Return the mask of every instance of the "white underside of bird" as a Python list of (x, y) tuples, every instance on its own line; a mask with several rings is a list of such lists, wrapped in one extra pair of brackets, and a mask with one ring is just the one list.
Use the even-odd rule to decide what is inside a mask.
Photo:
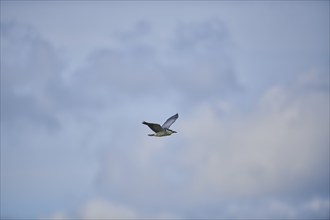
[(156, 133), (150, 134), (147, 135), (150, 136), (156, 136), (157, 137), (168, 136), (174, 133), (175, 133), (177, 132), (173, 132), (169, 130), (162, 130), (164, 131), (160, 131)]

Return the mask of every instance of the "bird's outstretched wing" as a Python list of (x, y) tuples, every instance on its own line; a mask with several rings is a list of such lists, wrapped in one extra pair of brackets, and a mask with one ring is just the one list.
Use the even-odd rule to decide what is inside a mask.
[(150, 129), (157, 133), (158, 132), (164, 129), (158, 124), (153, 123), (149, 123), (144, 121), (141, 123), (147, 125)]
[(162, 126), (163, 129), (167, 128), (165, 129), (167, 129), (175, 122), (178, 117), (178, 113), (172, 116), (168, 119), (166, 121)]

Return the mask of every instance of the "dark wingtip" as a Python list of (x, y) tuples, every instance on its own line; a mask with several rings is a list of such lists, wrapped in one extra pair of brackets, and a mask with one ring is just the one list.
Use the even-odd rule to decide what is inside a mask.
[(147, 124), (144, 120), (142, 123), (143, 124)]

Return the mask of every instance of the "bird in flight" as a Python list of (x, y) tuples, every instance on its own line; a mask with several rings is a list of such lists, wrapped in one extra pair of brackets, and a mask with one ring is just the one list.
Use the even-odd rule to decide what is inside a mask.
[(147, 126), (156, 133), (153, 134), (148, 134), (148, 136), (154, 136), (159, 137), (168, 136), (174, 133), (178, 133), (177, 132), (170, 129), (169, 128), (176, 120), (178, 117), (178, 113), (174, 115), (167, 119), (165, 123), (161, 126), (158, 124), (153, 123), (149, 123), (144, 121), (141, 123), (147, 125)]

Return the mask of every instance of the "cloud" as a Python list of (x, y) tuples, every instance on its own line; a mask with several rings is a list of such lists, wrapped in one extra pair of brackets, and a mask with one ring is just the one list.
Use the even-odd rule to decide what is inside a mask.
[(99, 99), (103, 102), (109, 94), (113, 94), (112, 97), (132, 97), (133, 95), (141, 99), (145, 99), (145, 97), (161, 98), (166, 100), (174, 94), (185, 102), (196, 105), (202, 100), (223, 97), (230, 92), (238, 90), (240, 86), (230, 62), (230, 56), (228, 52), (228, 32), (223, 23), (217, 20), (212, 20), (199, 23), (183, 24), (173, 31), (173, 39), (162, 43), (166, 45), (155, 45), (156, 40), (148, 42), (144, 40), (152, 37), (152, 26), (146, 21), (137, 23), (136, 31), (129, 32), (129, 37), (121, 37), (127, 35), (125, 32), (112, 36), (112, 41), (118, 42), (115, 47), (105, 48), (93, 51), (87, 58), (85, 67), (78, 70), (71, 79), (74, 87), (79, 86), (81, 94), (89, 99)]
[[(316, 218), (325, 219), (329, 217), (328, 208), (329, 210), (329, 200), (322, 198), (311, 198), (304, 201), (293, 201), (283, 199), (275, 198), (268, 198), (255, 201), (257, 200), (247, 200), (243, 202), (241, 201), (239, 202), (227, 203), (227, 206), (223, 213), (223, 215), (233, 219), (233, 215), (236, 218), (246, 218), (246, 216), (250, 216), (252, 218), (257, 218), (272, 219), (276, 218), (281, 219), (285, 219)], [(318, 208), (314, 207), (311, 206), (316, 205), (316, 203)]]
[[(327, 166), (323, 167), (329, 159), (328, 154), (328, 122), (329, 116), (328, 95), (323, 92), (296, 93), (295, 89), (273, 86), (263, 95), (253, 115), (242, 116), (238, 115), (237, 119), (227, 122), (225, 117), (218, 116), (214, 109), (207, 105), (197, 108), (195, 113), (189, 118), (183, 128), (189, 147), (185, 159), (189, 166), (196, 165), (196, 183), (200, 183), (208, 191), (213, 189), (212, 194), (216, 196), (233, 195), (253, 195), (264, 194), (286, 190), (295, 191), (297, 182), (303, 181), (307, 185), (299, 184), (309, 188), (310, 179), (319, 180), (322, 188), (326, 189), (326, 183), (322, 183), (328, 172)], [(313, 189), (308, 189), (317, 191), (319, 185)], [(312, 170), (318, 170), (317, 174)], [(307, 189), (298, 189), (304, 191)]]
[(66, 98), (64, 82), (62, 76), (64, 65), (55, 49), (47, 40), (43, 39), (35, 29), (30, 26), (16, 23), (6, 23), (1, 25), (1, 138), (1, 177), (1, 194), (2, 208), (1, 217), (28, 218), (34, 218), (64, 207), (69, 207), (73, 200), (67, 200), (68, 197), (77, 198), (82, 196), (77, 191), (84, 191), (89, 187), (90, 178), (93, 174), (95, 167), (92, 161), (92, 154), (80, 151), (85, 141), (81, 139), (89, 132), (73, 117), (75, 112), (67, 104), (70, 98)]
[[(151, 110), (145, 112), (146, 106), (155, 105), (164, 110), (164, 117), (168, 116), (166, 112), (178, 111), (172, 107), (181, 101), (181, 97), (188, 96), (196, 92), (194, 86), (185, 88), (171, 82), (178, 77), (182, 83), (187, 76), (175, 71), (168, 74), (167, 69), (174, 68), (164, 62), (161, 49), (137, 40), (133, 35), (146, 36), (151, 30), (147, 23), (139, 23), (136, 31), (124, 41), (129, 45), (93, 51), (86, 59), (86, 63), (71, 74), (65, 75), (66, 64), (61, 61), (55, 48), (30, 26), (14, 23), (1, 25), (3, 44), (1, 48), (5, 58), (2, 61), (2, 109), (1, 113), (3, 130), (2, 150), (6, 155), (2, 166), (4, 170), (2, 179), (5, 192), (2, 198), (7, 202), (5, 216), (19, 210), (17, 216), (33, 216), (47, 212), (51, 209), (60, 209), (64, 206), (71, 207), (74, 202), (86, 196), (82, 191), (90, 190), (96, 170), (100, 164), (107, 166), (100, 171), (98, 184), (103, 187), (108, 180), (114, 180), (115, 187), (122, 187), (136, 195), (136, 190), (145, 191), (146, 181), (149, 181), (150, 193), (159, 194), (157, 184), (166, 187), (166, 183), (180, 182), (183, 171), (174, 172), (176, 163), (166, 167), (167, 174), (163, 178), (156, 168), (150, 170), (148, 166), (158, 162), (152, 157), (156, 151), (149, 142), (142, 150), (133, 150), (137, 142), (143, 144), (145, 140), (139, 140), (138, 135), (124, 141), (122, 137), (125, 132), (142, 135), (140, 122), (144, 120), (141, 116), (148, 115)], [(132, 188), (122, 183), (122, 176), (102, 176), (109, 168), (111, 173), (116, 172), (112, 165), (116, 166), (126, 160), (127, 165), (121, 164), (126, 168), (128, 180), (135, 181), (142, 175), (147, 176), (145, 180), (137, 181), (137, 186)], [(209, 79), (200, 86), (197, 77), (190, 82), (201, 88), (217, 76), (216, 71), (211, 70)], [(117, 197), (130, 198), (120, 190), (105, 187), (104, 192), (109, 195), (118, 190)], [(167, 213), (166, 210), (159, 209), (160, 202), (155, 204), (153, 213)], [(41, 202), (51, 194), (59, 196), (53, 201)], [(75, 178), (67, 185), (65, 180), (72, 176), (75, 169), (84, 171), (74, 173)], [(24, 192), (37, 192), (35, 199), (27, 205), (32, 195)], [(168, 47), (167, 55), (174, 55), (177, 49)], [(110, 167), (103, 161), (104, 157), (110, 159)], [(166, 161), (160, 160), (158, 166), (165, 167)], [(107, 152), (106, 156), (99, 158), (99, 152)], [(70, 201), (63, 201), (69, 194), (73, 197)], [(146, 204), (151, 204), (149, 199), (142, 207), (148, 212)], [(69, 193), (66, 188), (72, 189), (76, 185), (80, 186)], [(36, 182), (48, 183), (41, 188)], [(35, 210), (42, 205), (42, 213)], [(172, 157), (169, 152), (161, 152), (167, 154), (168, 158)], [(61, 166), (55, 161), (61, 159)], [(15, 205), (16, 199), (22, 202)], [(137, 157), (127, 151), (135, 152)], [(171, 204), (166, 199), (165, 204)]]
[[(251, 213), (245, 213), (244, 208), (244, 201), (238, 213), (244, 213), (242, 217), (251, 216), (268, 217), (290, 217), (301, 218), (305, 216), (326, 217), (328, 207), (324, 206), (320, 214), (309, 209), (303, 211), (298, 207), (285, 200), (303, 201), (310, 200), (317, 194), (327, 205), (329, 192), (329, 141), (328, 137), (329, 129), (329, 113), (328, 93), (323, 90), (316, 89), (310, 90), (310, 85), (317, 85), (316, 88), (324, 88), (324, 81), (319, 79), (320, 75), (314, 72), (315, 77), (310, 77), (318, 80), (311, 80), (302, 86), (299, 80), (291, 86), (273, 86), (262, 96), (253, 114), (239, 113), (227, 114), (223, 116), (219, 115), (215, 109), (208, 105), (201, 106), (185, 121), (180, 121), (184, 126), (178, 130), (183, 130), (187, 147), (182, 156), (185, 168), (192, 169), (189, 190), (190, 201), (217, 201), (221, 203), (228, 200), (228, 205), (233, 198), (239, 201), (253, 200), (257, 201), (263, 198), (279, 198), (281, 205), (272, 207), (277, 211), (270, 209), (262, 213), (252, 213), (257, 210), (251, 207)], [(221, 215), (221, 210), (216, 215)], [(323, 79), (328, 78), (324, 74)], [(229, 215), (232, 219), (235, 215)]]
[(82, 219), (93, 219), (97, 218), (98, 219), (133, 219), (137, 218), (137, 214), (135, 212), (128, 208), (123, 206), (116, 205), (105, 200), (101, 199), (93, 199), (91, 202), (90, 200), (83, 209), (81, 215)]
[(35, 30), (29, 26), (26, 26), (14, 23), (1, 24), (1, 53), (5, 56), (2, 56), (1, 75), (2, 80), (1, 85), (2, 91), (1, 98), (6, 104), (1, 106), (4, 122), (10, 124), (14, 123), (19, 120), (32, 119), (36, 122), (43, 124), (49, 128), (55, 128), (58, 122), (55, 115), (51, 114), (54, 103), (49, 98), (48, 88), (56, 84), (59, 80), (59, 73), (62, 68), (62, 62), (56, 55), (54, 48), (41, 38)]
[(168, 213), (159, 213), (152, 215), (149, 213), (142, 213), (135, 209), (127, 206), (116, 203), (111, 202), (111, 200), (105, 198), (99, 197), (90, 198), (87, 202), (83, 204), (75, 210), (70, 214), (61, 212), (56, 213), (51, 216), (50, 219), (68, 219), (72, 218), (87, 219), (142, 219), (178, 219), (179, 217), (175, 215)]
[[(328, 127), (329, 115), (329, 72), (315, 68), (293, 79), (291, 84), (273, 83), (251, 100), (251, 110), (242, 109), (240, 103), (250, 97), (241, 91), (254, 85), (241, 85), (232, 62), (230, 33), (224, 23), (214, 18), (201, 22), (186, 22), (172, 29), (171, 39), (158, 46), (153, 27), (147, 20), (139, 23), (129, 31), (122, 31), (110, 36), (110, 41), (117, 42), (115, 46), (94, 49), (78, 67), (66, 75), (65, 71), (67, 67), (51, 44), (44, 39), (33, 28), (16, 24), (1, 25), (2, 40), (1, 53), (7, 55), (2, 58), (1, 107), (1, 135), (5, 137), (1, 141), (1, 182), (2, 188), (1, 199), (5, 202), (3, 215), (21, 217), (52, 216), (56, 218), (170, 218), (180, 216), (186, 218), (235, 218), (239, 217), (282, 218), (326, 217), (329, 200), (329, 153)], [(179, 133), (171, 138), (155, 139), (145, 136), (149, 129), (141, 125), (141, 120), (152, 120), (161, 122), (177, 110), (181, 116), (173, 126)]]
[[(170, 210), (186, 217), (226, 217), (231, 218), (251, 216), (261, 218), (301, 218), (308, 216), (315, 218), (326, 216), (326, 205), (328, 201), (329, 169), (327, 165), (329, 158), (328, 125), (329, 117), (328, 94), (323, 90), (323, 81), (318, 78), (327, 76), (312, 71), (314, 80), (301, 84), (299, 78), (291, 85), (273, 85), (261, 96), (252, 113), (248, 113), (237, 110), (220, 114), (212, 104), (206, 103), (194, 108), (191, 114), (180, 119), (179, 125), (180, 137), (160, 143), (153, 140), (132, 139), (136, 141), (120, 140), (123, 149), (111, 148), (106, 152), (97, 185), (100, 192), (115, 201), (136, 207), (140, 210)], [(313, 200), (322, 201), (320, 212), (316, 212), (308, 206)], [(310, 85), (314, 85), (315, 89), (310, 90)]]
[(202, 101), (209, 100), (213, 102), (214, 99), (223, 98), (229, 94), (241, 89), (241, 86), (236, 76), (234, 67), (232, 64), (232, 58), (229, 51), (232, 49), (232, 44), (228, 29), (224, 23), (216, 19), (211, 19), (202, 22), (184, 23), (178, 26), (175, 32), (175, 36), (170, 47), (168, 56), (166, 57), (168, 66), (167, 74), (169, 74), (174, 88), (184, 94), (185, 99), (188, 99), (192, 102), (197, 104)]

